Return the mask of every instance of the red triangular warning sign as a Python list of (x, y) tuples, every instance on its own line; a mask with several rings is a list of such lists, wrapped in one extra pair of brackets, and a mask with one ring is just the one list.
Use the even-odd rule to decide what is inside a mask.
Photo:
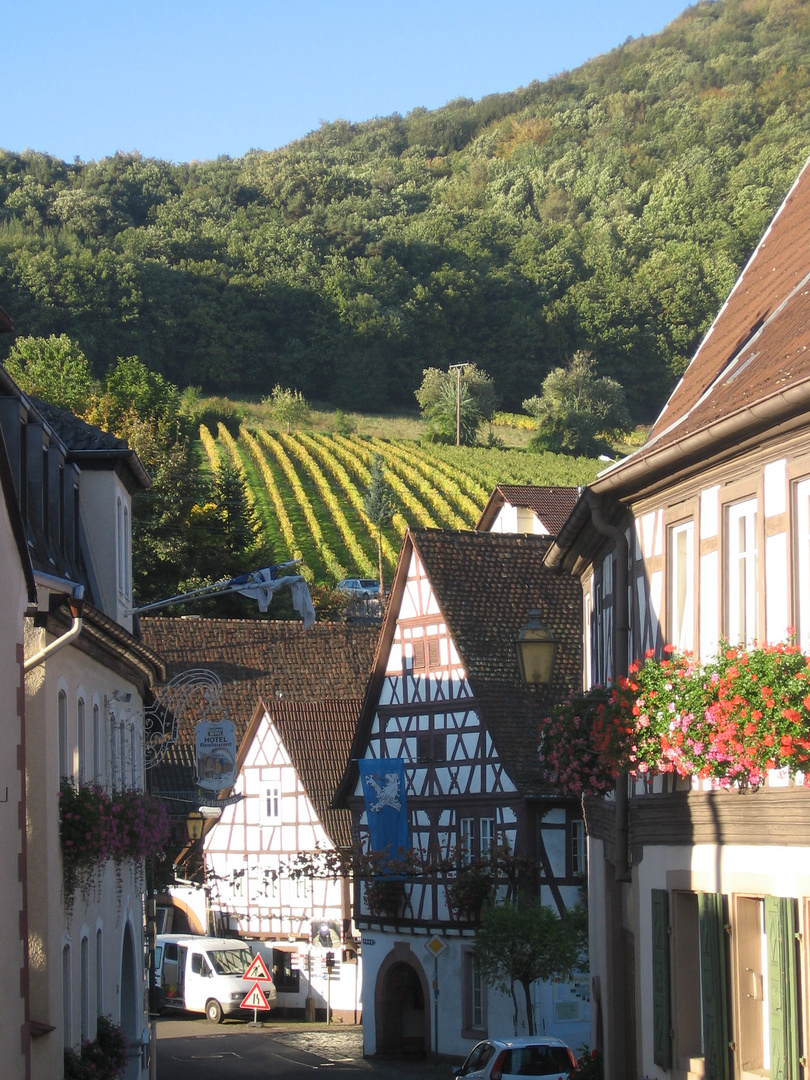
[(244, 979), (254, 979), (271, 981), (271, 977), (263, 960), (260, 954), (256, 956), (242, 977)]
[(259, 982), (255, 982), (241, 1003), (240, 1007), (244, 1009), (263, 1010), (270, 1010), (270, 1006), (267, 1002)]

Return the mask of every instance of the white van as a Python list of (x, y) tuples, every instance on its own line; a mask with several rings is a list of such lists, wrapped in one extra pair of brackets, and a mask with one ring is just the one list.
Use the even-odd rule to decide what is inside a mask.
[[(161, 1009), (181, 1009), (205, 1014), (211, 1023), (220, 1023), (224, 1017), (239, 1012), (241, 1003), (254, 984), (255, 979), (246, 980), (242, 977), (254, 960), (253, 954), (245, 942), (230, 938), (223, 939), (190, 934), (163, 934), (156, 937), (155, 954), (156, 983)], [(272, 981), (261, 980), (259, 984), (270, 1008), (276, 1005), (276, 991)]]

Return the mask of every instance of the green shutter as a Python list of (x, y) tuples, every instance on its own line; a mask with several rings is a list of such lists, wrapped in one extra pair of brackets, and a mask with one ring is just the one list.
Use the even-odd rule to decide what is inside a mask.
[(765, 896), (764, 909), (768, 959), (768, 984), (770, 1023), (770, 1075), (773, 1080), (798, 1080), (799, 1075), (797, 976), (795, 936), (795, 904), (793, 899)]
[(668, 894), (666, 890), (652, 889), (652, 898), (653, 1010), (654, 1028), (654, 1063), (664, 1069), (672, 1069), (670, 973)]
[(725, 930), (722, 894), (697, 893), (700, 945), (705, 1074), (706, 1080), (729, 1080), (729, 1040), (726, 983)]

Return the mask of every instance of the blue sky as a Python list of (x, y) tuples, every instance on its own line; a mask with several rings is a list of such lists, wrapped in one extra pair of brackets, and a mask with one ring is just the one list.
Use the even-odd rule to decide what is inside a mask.
[(17, 0), (4, 8), (3, 102), (0, 147), (17, 152), (30, 148), (70, 161), (98, 159), (122, 150), (177, 162), (243, 155), (250, 148), (273, 150), (340, 116), (354, 122), (418, 107), (435, 108), (460, 95), (476, 99), (493, 92), (508, 91), (573, 67), (634, 37), (657, 32), (689, 5), (683, 0), (407, 0), (396, 5), (383, 0), (142, 0)]

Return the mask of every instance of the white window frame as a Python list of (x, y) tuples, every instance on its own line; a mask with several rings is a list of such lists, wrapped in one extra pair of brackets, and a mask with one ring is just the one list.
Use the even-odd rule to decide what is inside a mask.
[(496, 842), (496, 821), (494, 817), (482, 817), (479, 822), (479, 856), (483, 858), (489, 855)]
[(62, 778), (70, 775), (68, 760), (68, 707), (67, 692), (63, 689), (59, 689), (57, 695), (58, 744), (59, 781), (61, 785)]
[(727, 571), (726, 610), (727, 618), (726, 635), (731, 645), (741, 644), (750, 648), (759, 638), (758, 539), (758, 507), (756, 497), (729, 505), (726, 510), (726, 567)]
[(692, 519), (670, 527), (669, 532), (669, 641), (681, 652), (693, 652), (695, 644), (694, 626), (695, 622), (695, 524)]
[(468, 865), (472, 860), (474, 856), (475, 820), (472, 816), (459, 817), (459, 853), (460, 861), (462, 866)]
[(86, 727), (86, 705), (84, 697), (81, 693), (77, 699), (77, 734), (78, 766), (78, 781), (80, 785), (85, 783), (87, 779), (86, 772), (86, 764), (87, 760), (86, 749), (87, 736)]
[(102, 759), (101, 754), (102, 748), (101, 725), (101, 716), (100, 707), (98, 701), (94, 701), (93, 705), (92, 718), (93, 756), (93, 775), (94, 783), (101, 784), (103, 780), (102, 773)]
[(796, 484), (794, 491), (794, 516), (795, 526), (794, 549), (796, 556), (796, 573), (797, 577), (795, 611), (799, 646), (805, 654), (810, 650), (810, 477)]
[(572, 875), (580, 877), (587, 876), (587, 841), (584, 818), (573, 818), (571, 822), (571, 859)]

